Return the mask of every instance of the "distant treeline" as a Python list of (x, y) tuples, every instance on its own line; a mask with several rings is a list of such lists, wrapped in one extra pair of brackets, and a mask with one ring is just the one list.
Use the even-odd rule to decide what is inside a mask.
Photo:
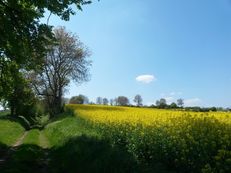
[(136, 104), (132, 104), (126, 96), (119, 96), (113, 99), (109, 99), (101, 97), (97, 97), (96, 100), (96, 102), (90, 101), (89, 100), (87, 96), (81, 94), (77, 96), (74, 96), (70, 99), (66, 99), (65, 103), (74, 104), (85, 104), (104, 105), (119, 106), (138, 107), (154, 108), (161, 109), (173, 109), (186, 111), (201, 112), (208, 112), (227, 111), (231, 111), (231, 109), (229, 108), (215, 107), (207, 107), (191, 106), (193, 107), (184, 106), (184, 100), (180, 98), (179, 100), (178, 98), (176, 102), (177, 103), (173, 102), (169, 104), (167, 103), (166, 99), (162, 98), (159, 100), (157, 100), (155, 104), (149, 105), (143, 105), (143, 100), (141, 96), (141, 95), (138, 94), (134, 97), (133, 102)]
[[(173, 108), (175, 109), (179, 109), (187, 111), (200, 112), (210, 112), (225, 111), (231, 111), (231, 109), (230, 108), (214, 107), (203, 107), (196, 106), (192, 107), (181, 107)], [(168, 105), (164, 108), (161, 108), (162, 109), (173, 109), (171, 106), (172, 105)], [(144, 106), (146, 107), (155, 108), (159, 108), (161, 107), (159, 107), (155, 105), (150, 105), (152, 106)]]

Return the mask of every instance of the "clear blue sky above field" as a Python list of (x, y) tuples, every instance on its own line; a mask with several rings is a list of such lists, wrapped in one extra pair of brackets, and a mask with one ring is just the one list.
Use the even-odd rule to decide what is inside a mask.
[(144, 104), (154, 103), (158, 98), (165, 98), (169, 102), (175, 101), (178, 97), (185, 99), (185, 104), (193, 106), (197, 105), (202, 106), (216, 106), (231, 107), (231, 1), (227, 0), (159, 0), (128, 0), (124, 1), (112, 0), (101, 0), (100, 2), (95, 1), (90, 5), (84, 6), (83, 11), (71, 17), (70, 21), (66, 22), (60, 20), (52, 15), (49, 24), (56, 26), (66, 26), (67, 30), (76, 33), (84, 44), (88, 46), (92, 52), (90, 59), (94, 62), (91, 69), (91, 80), (81, 85), (71, 84), (66, 96), (70, 97), (74, 95), (83, 94), (87, 96), (94, 102), (98, 95), (109, 99), (121, 95), (127, 96), (132, 101), (136, 94), (142, 94)]

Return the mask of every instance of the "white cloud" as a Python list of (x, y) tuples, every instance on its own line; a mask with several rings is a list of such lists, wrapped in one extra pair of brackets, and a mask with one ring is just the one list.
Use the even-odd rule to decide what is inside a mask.
[(148, 84), (149, 83), (153, 81), (157, 80), (155, 76), (153, 75), (140, 75), (136, 77), (136, 81)]
[(202, 100), (198, 98), (192, 98), (190, 99), (185, 99), (184, 101), (184, 105), (187, 106), (200, 106), (202, 102)]

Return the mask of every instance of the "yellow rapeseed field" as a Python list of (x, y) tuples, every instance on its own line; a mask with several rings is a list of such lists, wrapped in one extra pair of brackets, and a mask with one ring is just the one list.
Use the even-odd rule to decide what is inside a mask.
[(210, 117), (214, 117), (220, 122), (231, 124), (231, 113), (223, 112), (211, 112), (205, 113), (191, 112), (172, 110), (166, 110), (146, 108), (123, 107), (108, 106), (94, 105), (68, 105), (71, 107), (75, 109), (75, 113), (79, 116), (85, 119), (87, 119), (94, 122), (101, 123), (112, 123), (116, 124), (127, 123), (132, 124), (130, 125), (142, 124), (146, 126), (151, 126), (155, 124), (167, 123), (171, 123), (172, 121), (171, 120), (176, 118), (187, 117), (192, 117), (200, 119), (201, 118)]
[(87, 123), (104, 138), (112, 143), (113, 146), (123, 146), (139, 163), (143, 163), (151, 169), (157, 165), (165, 165), (167, 169), (173, 170), (176, 172), (202, 172), (206, 173), (215, 172), (231, 172), (231, 113), (225, 112), (208, 112), (204, 113), (196, 112), (191, 112), (180, 110), (164, 110), (148, 108), (140, 108), (109, 106), (87, 105), (68, 105), (69, 108), (74, 111), (76, 116), (82, 119)]

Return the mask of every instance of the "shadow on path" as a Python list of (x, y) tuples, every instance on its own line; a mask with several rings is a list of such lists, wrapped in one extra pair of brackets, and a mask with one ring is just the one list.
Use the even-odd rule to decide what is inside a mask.
[[(98, 139), (94, 137), (80, 136), (81, 137), (72, 138), (62, 146), (48, 149), (44, 149), (38, 146), (34, 145), (27, 145), (23, 144), (17, 147), (9, 153), (9, 157), (3, 165), (0, 165), (0, 172), (3, 173), (69, 173), (99, 173), (113, 173), (134, 172), (138, 172), (134, 158), (121, 148), (113, 147), (106, 141)], [(2, 144), (0, 144), (0, 149), (6, 150), (10, 148), (8, 148)]]
[(17, 147), (19, 147), (22, 143), (24, 139), (28, 132), (29, 131), (25, 131), (21, 137), (17, 140), (13, 146), (8, 147), (7, 145), (3, 144), (0, 143), (0, 168), (2, 164), (3, 166), (7, 160), (9, 160), (11, 153), (17, 149)]

